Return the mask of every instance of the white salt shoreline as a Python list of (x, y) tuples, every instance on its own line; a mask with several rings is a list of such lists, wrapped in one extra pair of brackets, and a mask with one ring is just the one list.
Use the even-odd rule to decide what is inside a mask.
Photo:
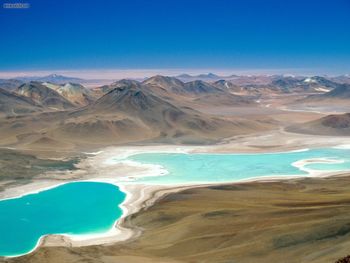
[[(83, 179), (65, 181), (65, 182), (52, 180), (42, 181), (19, 187), (8, 189), (0, 196), (1, 200), (12, 198), (17, 198), (24, 195), (36, 193), (53, 188), (66, 183), (85, 181), (110, 183), (119, 187), (122, 191), (126, 193), (126, 197), (124, 201), (120, 206), (123, 212), (121, 216), (109, 231), (103, 233), (78, 235), (72, 235), (62, 234), (41, 236), (35, 248), (26, 254), (33, 252), (40, 246), (57, 246), (61, 245), (70, 246), (81, 246), (107, 244), (128, 240), (139, 235), (140, 231), (133, 229), (123, 227), (126, 217), (137, 212), (144, 207), (147, 207), (151, 205), (162, 196), (171, 192), (176, 192), (184, 189), (217, 185), (259, 181), (261, 182), (272, 181), (279, 181), (289, 179), (307, 177), (322, 177), (335, 175), (341, 173), (338, 171), (314, 171), (303, 167), (311, 161), (309, 160), (303, 160), (293, 163), (294, 166), (308, 173), (307, 175), (283, 176), (267, 176), (236, 181), (218, 182), (219, 183), (207, 182), (202, 182), (167, 186), (163, 185), (131, 184), (126, 181), (122, 183), (120, 181), (129, 178), (160, 175), (165, 172), (159, 166), (153, 165), (141, 165), (137, 163), (126, 163), (121, 160), (135, 154), (146, 153), (214, 153), (212, 147), (205, 146), (199, 147), (195, 147), (185, 146), (181, 147), (167, 146), (145, 146), (141, 147), (129, 147), (107, 148), (102, 151), (89, 154), (94, 156), (82, 161), (80, 168), (88, 170)], [(114, 173), (122, 173), (119, 168), (124, 168), (126, 175), (122, 176), (118, 176)], [(305, 151), (309, 149), (303, 149), (298, 150), (284, 151), (287, 152)], [(329, 162), (324, 160), (318, 159), (317, 162)], [(114, 172), (113, 168), (118, 168), (118, 172)], [(342, 145), (334, 146), (335, 147), (342, 147)], [(119, 160), (119, 162), (114, 162), (114, 160)], [(98, 174), (94, 174), (97, 170)]]

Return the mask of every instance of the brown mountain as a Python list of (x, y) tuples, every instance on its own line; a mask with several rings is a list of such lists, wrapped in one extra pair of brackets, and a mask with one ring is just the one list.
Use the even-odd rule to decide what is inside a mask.
[(135, 80), (126, 79), (122, 79), (117, 81), (111, 84), (102, 86), (97, 89), (103, 93), (101, 94), (105, 94), (116, 88), (133, 85), (136, 86), (140, 86), (140, 82), (139, 82)]
[(0, 88), (0, 114), (11, 115), (18, 115), (41, 111), (42, 107), (29, 98), (13, 93), (10, 92)]
[(179, 94), (183, 93), (186, 91), (184, 89), (185, 85), (182, 81), (176, 78), (172, 77), (157, 75), (152, 77), (145, 80), (142, 84), (147, 85), (151, 87), (159, 87), (167, 91)]
[(270, 128), (269, 124), (250, 120), (236, 119), (235, 120), (211, 117), (187, 107), (177, 106), (160, 97), (155, 93), (141, 85), (130, 84), (125, 86), (114, 89), (86, 107), (67, 113), (63, 116), (54, 118), (62, 120), (54, 128), (47, 133), (50, 137), (70, 142), (84, 142), (101, 144), (124, 143), (128, 142), (145, 141), (176, 143), (209, 143), (219, 139), (238, 134), (249, 133)]
[(350, 99), (350, 84), (343, 84), (341, 85), (340, 85), (336, 88), (327, 93), (323, 94), (322, 97), (327, 98), (331, 98), (346, 99)]
[(199, 80), (197, 80), (185, 83), (176, 78), (172, 77), (158, 75), (145, 80), (142, 84), (147, 85), (151, 87), (159, 87), (170, 92), (179, 94), (183, 94), (198, 95), (210, 93), (223, 93), (224, 91), (220, 89), (209, 83)]
[(19, 80), (15, 79), (0, 79), (0, 88), (4, 89), (8, 91), (13, 91), (21, 85), (23, 84), (23, 82)]
[(150, 92), (136, 85), (131, 84), (115, 88), (109, 92), (92, 104), (89, 108), (89, 110), (98, 111), (102, 111), (106, 113), (114, 112), (126, 112), (133, 115), (135, 113), (146, 113), (141, 111), (151, 111), (158, 112), (158, 109), (165, 106), (172, 109), (176, 107), (169, 103), (159, 98)]
[(248, 104), (252, 102), (246, 98), (233, 94), (227, 89), (223, 89), (213, 84), (198, 80), (185, 83), (173, 77), (155, 76), (144, 81), (142, 84), (156, 94), (166, 100), (176, 104), (185, 105), (193, 107), (214, 106), (220, 105), (231, 106), (239, 106)]
[(299, 133), (314, 134), (320, 135), (339, 136), (350, 136), (350, 112), (345, 114), (337, 115), (329, 115), (314, 121), (309, 122), (290, 127), (286, 130)]
[(231, 82), (227, 80), (222, 79), (214, 82), (213, 81), (213, 85), (217, 87), (222, 90), (228, 89), (231, 90), (237, 89), (238, 85), (236, 85)]
[(211, 84), (200, 80), (197, 80), (193, 81), (185, 83), (185, 87), (184, 89), (189, 93), (197, 94), (210, 93), (224, 93), (224, 91), (223, 90), (218, 88)]
[(31, 82), (24, 84), (17, 88), (16, 92), (21, 95), (27, 97), (31, 99), (36, 103), (50, 109), (57, 110), (73, 109), (76, 106), (54, 90), (44, 85), (40, 82), (35, 81), (31, 81)]
[(235, 95), (244, 96), (248, 96), (255, 95), (263, 93), (263, 88), (261, 88), (251, 84), (245, 86), (243, 85), (238, 85), (228, 80), (221, 79), (213, 83), (213, 85), (222, 90), (225, 90)]
[[(219, 128), (218, 123), (211, 119), (203, 116), (200, 113), (188, 108), (180, 108), (159, 97), (150, 90), (144, 89), (140, 86), (131, 84), (132, 85), (116, 88), (111, 91), (77, 114), (82, 115), (96, 115), (111, 116), (136, 127), (140, 127), (143, 133), (148, 136), (157, 137), (161, 139), (179, 137), (191, 137), (191, 135), (197, 135), (209, 137), (212, 136), (212, 132), (222, 132), (224, 129)], [(222, 123), (223, 126), (227, 126)]]
[(61, 84), (43, 83), (43, 85), (56, 91), (62, 96), (73, 104), (77, 106), (85, 106), (91, 103), (94, 99), (92, 92), (80, 84), (74, 83), (72, 83), (68, 82), (70, 83)]
[(339, 101), (349, 101), (350, 97), (350, 84), (338, 84), (338, 87), (337, 87), (330, 91), (323, 94), (311, 95), (302, 100), (302, 102), (312, 102)]
[[(44, 113), (9, 119), (0, 119), (0, 131), (3, 136), (2, 141), (14, 147), (26, 147), (47, 148), (46, 144), (52, 144), (65, 149), (73, 147), (84, 148), (109, 145), (143, 142), (198, 144), (208, 144), (234, 135), (251, 133), (271, 129), (274, 124), (264, 120), (245, 119), (237, 117), (215, 117), (196, 110), (189, 106), (206, 96), (181, 96), (167, 91), (165, 92), (176, 99), (171, 100), (165, 98), (159, 94), (160, 86), (153, 87), (136, 82), (122, 81), (117, 83), (118, 87), (113, 89), (100, 98), (81, 108), (68, 109), (64, 111), (48, 111)], [(40, 92), (35, 92), (38, 85), (41, 92), (41, 85), (32, 83), (33, 87), (28, 95), (42, 103)], [(219, 95), (218, 103), (228, 96), (226, 91), (218, 94), (214, 93), (212, 99)], [(44, 87), (50, 90), (49, 98), (52, 93), (57, 97), (57, 91)], [(185, 106), (181, 103), (183, 99), (190, 103)]]

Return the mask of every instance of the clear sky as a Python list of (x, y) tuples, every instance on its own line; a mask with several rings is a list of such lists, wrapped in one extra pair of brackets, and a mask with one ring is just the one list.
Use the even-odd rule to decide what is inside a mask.
[(18, 10), (0, 8), (0, 71), (94, 69), (163, 69), (168, 68), (187, 69), (273, 69), (310, 70), (333, 73), (350, 73), (350, 0), (192, 0), (48, 0), (1, 0), (1, 4), (9, 2), (28, 2), (31, 8)]

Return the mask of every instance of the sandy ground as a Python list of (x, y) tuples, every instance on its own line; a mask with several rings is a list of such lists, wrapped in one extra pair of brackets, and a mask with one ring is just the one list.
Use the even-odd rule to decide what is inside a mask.
[[(79, 170), (57, 175), (51, 173), (46, 177), (48, 178), (25, 185), (9, 188), (0, 193), (0, 199), (15, 197), (48, 189), (67, 182), (86, 180), (112, 183), (120, 187), (127, 195), (126, 200), (122, 203), (123, 215), (121, 219), (117, 221), (114, 227), (108, 232), (102, 235), (80, 235), (76, 236), (54, 235), (46, 236), (41, 239), (39, 243), (44, 246), (80, 246), (115, 243), (116, 242), (136, 238), (141, 232), (137, 229), (132, 229), (124, 227), (124, 221), (126, 217), (146, 207), (150, 206), (161, 197), (171, 192), (176, 192), (188, 188), (193, 188), (198, 186), (193, 185), (183, 186), (173, 186), (169, 187), (163, 186), (120, 183), (120, 181), (126, 181), (131, 180), (136, 177), (152, 176), (167, 173), (162, 168), (152, 165), (141, 165), (130, 162), (117, 162), (114, 160), (125, 158), (133, 154), (149, 152), (211, 152), (215, 153), (236, 152), (278, 152), (295, 150), (314, 147), (332, 147), (342, 145), (350, 145), (350, 137), (338, 137), (330, 139), (324, 136), (312, 136), (289, 133), (280, 130), (273, 132), (256, 134), (255, 136), (237, 136), (228, 140), (223, 144), (212, 146), (171, 146), (167, 145), (155, 146), (139, 146), (115, 147), (105, 148), (92, 153), (86, 153), (90, 156), (83, 160), (78, 164)], [(279, 180), (282, 178), (264, 178), (263, 180), (268, 181)], [(299, 169), (306, 163), (300, 162), (295, 164)], [(316, 177), (321, 174), (315, 174)]]

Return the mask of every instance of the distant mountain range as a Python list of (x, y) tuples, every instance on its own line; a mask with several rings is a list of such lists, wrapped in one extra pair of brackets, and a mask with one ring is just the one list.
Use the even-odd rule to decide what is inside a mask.
[[(218, 76), (206, 74), (210, 81), (195, 79), (186, 82), (178, 78), (159, 75), (140, 81), (126, 79), (89, 89), (78, 83), (65, 82), (70, 79), (56, 75), (40, 79), (45, 81), (4, 80), (0, 81), (6, 88), (0, 88), (0, 130), (5, 139), (27, 147), (42, 147), (53, 144), (57, 147), (82, 147), (87, 144), (102, 145), (144, 142), (154, 142), (204, 144), (232, 136), (268, 130), (276, 126), (276, 121), (268, 118), (258, 118), (260, 110), (270, 110), (260, 103), (260, 98), (291, 97), (284, 94), (292, 94), (291, 98), (309, 98), (313, 96), (319, 98), (349, 100), (349, 84), (341, 84), (325, 77), (257, 76), (232, 76), (232, 79), (213, 80)], [(239, 111), (249, 107), (253, 115), (247, 119), (239, 116), (211, 113), (227, 109)], [(53, 78), (67, 83), (61, 84), (51, 82)]]
[(84, 79), (73, 77), (69, 77), (56, 74), (51, 74), (46, 76), (40, 77), (36, 76), (22, 77), (16, 77), (15, 79), (19, 80), (23, 82), (35, 81), (44, 82), (49, 82), (55, 84), (64, 84), (69, 82), (74, 83), (79, 83), (84, 81)]
[(186, 83), (174, 77), (167, 77), (158, 75), (145, 80), (141, 84), (151, 90), (164, 99), (170, 101), (176, 101), (189, 106), (194, 103), (198, 105), (206, 106), (210, 105), (233, 106), (233, 105), (238, 106), (246, 105), (250, 103), (253, 104), (254, 102), (243, 97), (231, 93), (231, 91), (225, 88), (224, 89), (214, 84), (200, 80), (194, 80)]
[(190, 81), (185, 83), (178, 79), (174, 77), (170, 77), (158, 75), (145, 80), (141, 83), (148, 86), (156, 86), (164, 89), (171, 92), (179, 94), (194, 94), (221, 93), (225, 91), (216, 87), (210, 83), (199, 80)]
[[(322, 100), (346, 100), (350, 98), (349, 84), (341, 84), (330, 79), (318, 76), (310, 77), (274, 76), (229, 76), (234, 79), (221, 79), (214, 81), (193, 80), (186, 82), (174, 77), (164, 76), (159, 75), (151, 77), (141, 82), (127, 79), (117, 81), (110, 84), (89, 89), (78, 83), (73, 83), (68, 81), (82, 81), (82, 79), (65, 77), (60, 75), (53, 74), (45, 77), (35, 78), (41, 80), (29, 81), (30, 78), (0, 80), (0, 88), (10, 92), (14, 92), (19, 96), (23, 96), (31, 99), (36, 106), (39, 105), (44, 109), (59, 110), (64, 110), (72, 108), (77, 108), (91, 104), (98, 98), (114, 89), (121, 87), (137, 87), (143, 91), (146, 90), (167, 101), (173, 103), (183, 106), (190, 106), (194, 103), (199, 106), (214, 105), (242, 106), (256, 103), (252, 97), (256, 98), (263, 95), (291, 93), (302, 94), (312, 94), (298, 102), (300, 103), (311, 102)], [(208, 78), (212, 80), (220, 77), (210, 73), (190, 77), (197, 78)], [(182, 77), (188, 78), (189, 75), (183, 74)], [(56, 84), (60, 82), (64, 82), (64, 84)]]
[[(247, 99), (230, 93), (228, 89), (222, 89), (212, 84), (198, 80), (185, 83), (175, 78), (162, 76), (155, 76), (142, 82), (131, 80), (121, 80), (99, 88), (100, 93), (87, 89), (80, 85), (71, 83), (59, 85), (47, 82), (32, 81), (22, 84), (12, 92), (0, 89), (1, 113), (9, 118), (0, 118), (0, 130), (5, 139), (13, 141), (26, 147), (37, 147), (42, 148), (51, 145), (58, 147), (74, 147), (71, 145), (105, 145), (135, 142), (153, 142), (205, 144), (227, 137), (270, 129), (274, 124), (264, 121), (251, 119), (229, 118), (209, 115), (199, 111), (196, 107), (210, 108), (219, 105), (244, 106), (250, 103)], [(99, 99), (95, 94), (100, 94)]]
[(207, 74), (192, 75), (186, 74), (181, 74), (174, 77), (178, 79), (179, 79), (185, 82), (189, 81), (198, 80), (209, 81), (213, 81), (221, 79), (226, 79), (231, 77), (235, 75), (229, 76), (221, 76), (211, 73), (209, 73)]
[[(250, 85), (275, 85), (280, 87), (313, 84), (317, 83), (323, 85), (332, 87), (332, 83), (350, 83), (350, 75), (344, 75), (333, 77), (327, 77), (315, 76), (311, 77), (283, 75), (236, 75), (220, 76), (213, 73), (208, 73), (206, 74), (193, 75), (185, 74), (181, 74), (174, 77), (176, 79), (186, 83), (196, 80), (200, 80), (212, 83), (221, 80), (225, 80), (235, 85), (245, 86)], [(11, 89), (17, 87), (25, 82), (35, 81), (44, 82), (49, 82), (55, 84), (77, 83), (82, 84), (96, 84), (96, 86), (100, 83), (105, 83), (109, 80), (95, 79), (84, 79), (76, 77), (70, 77), (57, 74), (52, 74), (45, 76), (36, 76), (18, 77), (10, 79), (0, 79), (0, 88)], [(142, 82), (149, 80), (147, 79), (143, 79)]]

